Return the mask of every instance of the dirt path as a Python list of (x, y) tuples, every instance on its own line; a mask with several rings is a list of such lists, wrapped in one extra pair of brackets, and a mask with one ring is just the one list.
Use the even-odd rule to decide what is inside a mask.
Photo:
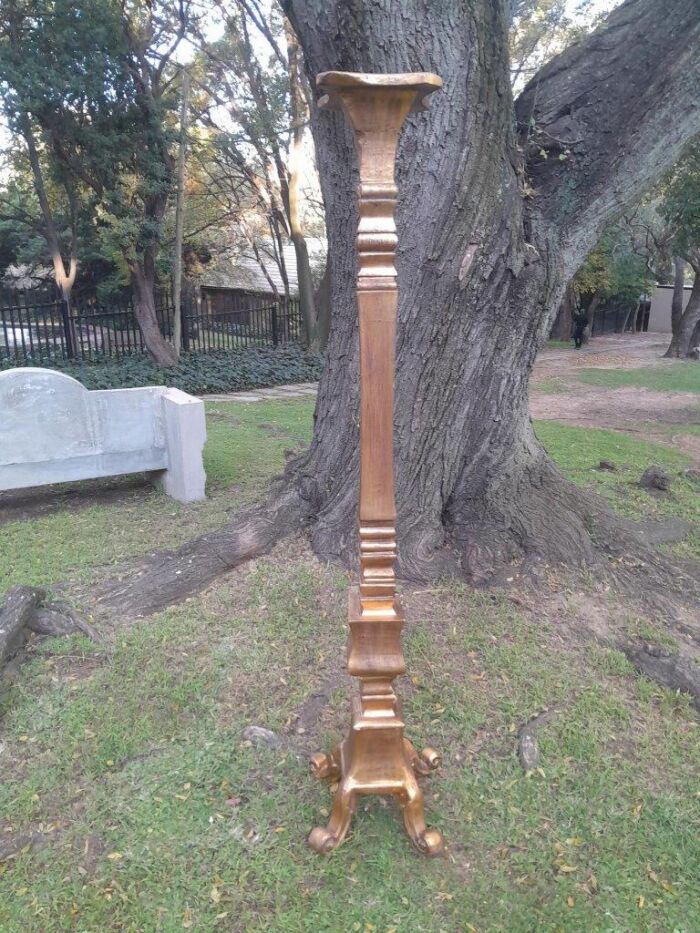
[(578, 426), (607, 428), (626, 432), (680, 449), (700, 464), (700, 436), (683, 431), (685, 426), (700, 424), (700, 399), (694, 393), (662, 392), (636, 387), (613, 389), (581, 383), (576, 378), (582, 368), (628, 369), (644, 366), (675, 366), (673, 361), (661, 359), (669, 340), (663, 335), (645, 334), (594, 338), (586, 348), (577, 352), (569, 350), (545, 350), (537, 360), (531, 382), (530, 410), (534, 419), (555, 420)]

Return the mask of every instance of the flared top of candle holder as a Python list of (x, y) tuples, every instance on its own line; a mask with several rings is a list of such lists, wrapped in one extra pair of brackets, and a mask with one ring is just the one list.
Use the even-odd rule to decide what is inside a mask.
[(339, 109), (342, 105), (339, 94), (356, 91), (375, 92), (386, 90), (413, 91), (416, 95), (411, 111), (427, 109), (427, 96), (442, 87), (444, 81), (434, 73), (422, 72), (390, 74), (358, 73), (329, 71), (317, 74), (316, 82), (317, 88), (325, 94), (319, 101), (319, 107), (326, 109)]

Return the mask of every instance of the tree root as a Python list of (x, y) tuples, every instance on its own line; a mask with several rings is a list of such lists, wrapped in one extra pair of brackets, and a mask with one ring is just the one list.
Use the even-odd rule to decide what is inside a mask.
[(65, 602), (49, 601), (49, 595), (45, 589), (25, 586), (17, 586), (10, 590), (0, 610), (0, 669), (13, 657), (22, 646), (30, 633), (46, 636), (59, 636), (80, 633), (96, 641), (101, 640), (99, 635), (88, 623), (83, 620)]
[[(481, 506), (489, 511), (460, 517), (466, 524), (454, 530), (453, 538), (463, 554), (462, 563), (467, 576), (476, 581), (488, 580), (505, 561), (537, 557), (555, 565), (567, 565), (595, 572), (635, 599), (642, 597), (648, 606), (668, 617), (673, 617), (679, 604), (697, 606), (700, 601), (700, 575), (690, 572), (658, 549), (656, 543), (668, 539), (669, 527), (656, 528), (648, 522), (634, 522), (617, 515), (601, 497), (568, 481), (546, 457), (539, 469), (528, 476), (522, 476), (514, 489), (498, 487)], [(682, 525), (674, 524), (674, 541), (682, 531)]]
[(636, 645), (621, 645), (621, 649), (636, 670), (663, 686), (673, 690), (679, 690), (690, 695), (696, 707), (700, 708), (700, 667), (692, 658), (648, 644)]
[(288, 489), (265, 505), (244, 512), (222, 527), (192, 540), (175, 550), (157, 552), (127, 566), (120, 575), (105, 582), (96, 591), (97, 604), (122, 619), (142, 617), (159, 611), (201, 591), (219, 576), (246, 561), (269, 552), (280, 540), (301, 527), (303, 518), (300, 500), (295, 490)]
[(548, 707), (529, 719), (519, 730), (518, 735), (517, 753), (519, 761), (526, 774), (537, 769), (540, 756), (537, 735), (539, 728), (546, 724), (558, 711), (558, 707)]
[[(554, 564), (571, 565), (606, 576), (615, 586), (638, 599), (641, 593), (649, 607), (670, 619), (679, 603), (700, 602), (700, 581), (657, 550), (647, 522), (642, 526), (616, 516), (599, 497), (568, 482), (547, 459), (535, 479), (524, 477), (516, 489), (497, 489), (476, 507), (474, 501), (452, 511), (442, 535), (442, 546), (435, 544), (439, 536), (434, 529), (399, 521), (399, 572), (402, 577), (416, 581), (456, 575), (481, 584), (497, 577), (504, 565), (532, 557)], [(302, 528), (308, 517), (313, 549), (327, 559), (354, 560), (355, 551), (346, 546), (356, 503), (349, 501), (341, 511), (347, 517), (343, 527), (328, 524), (328, 515), (318, 515), (319, 504), (307, 492), (295, 464), (289, 464), (284, 478), (272, 489), (265, 504), (247, 510), (222, 527), (185, 543), (179, 549), (160, 551), (125, 565), (119, 574), (98, 585), (90, 595), (112, 618), (129, 619), (151, 615), (202, 591), (218, 577), (246, 561), (269, 552), (282, 538)]]

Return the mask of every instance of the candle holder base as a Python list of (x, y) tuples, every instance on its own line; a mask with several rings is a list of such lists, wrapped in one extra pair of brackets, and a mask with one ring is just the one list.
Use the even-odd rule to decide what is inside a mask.
[(311, 760), (312, 773), (320, 779), (339, 783), (333, 798), (332, 812), (327, 826), (314, 828), (308, 838), (310, 846), (322, 854), (327, 854), (342, 843), (348, 831), (359, 795), (395, 795), (402, 809), (405, 829), (413, 843), (423, 854), (434, 856), (442, 853), (444, 846), (442, 833), (426, 827), (424, 812), (424, 795), (418, 784), (417, 775), (428, 775), (440, 765), (440, 756), (431, 747), (419, 752), (403, 734), (404, 724), (396, 714), (376, 718), (363, 716), (360, 699), (354, 701), (351, 734), (329, 754), (318, 753)]

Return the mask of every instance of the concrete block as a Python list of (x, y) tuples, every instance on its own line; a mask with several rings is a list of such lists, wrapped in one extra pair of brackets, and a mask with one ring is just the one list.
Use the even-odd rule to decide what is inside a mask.
[(204, 498), (204, 474), (202, 451), (206, 435), (203, 402), (177, 390), (160, 387), (89, 391), (76, 380), (59, 372), (37, 368), (17, 368), (0, 373), (0, 490), (6, 490), (145, 471), (151, 473), (168, 494), (182, 501)]
[(182, 502), (198, 501), (205, 498), (206, 475), (204, 469), (202, 455), (204, 444), (206, 440), (206, 427), (204, 403), (200, 400), (174, 388), (167, 388), (161, 398), (166, 445), (168, 453), (168, 467), (158, 478), (159, 484), (168, 495)]

